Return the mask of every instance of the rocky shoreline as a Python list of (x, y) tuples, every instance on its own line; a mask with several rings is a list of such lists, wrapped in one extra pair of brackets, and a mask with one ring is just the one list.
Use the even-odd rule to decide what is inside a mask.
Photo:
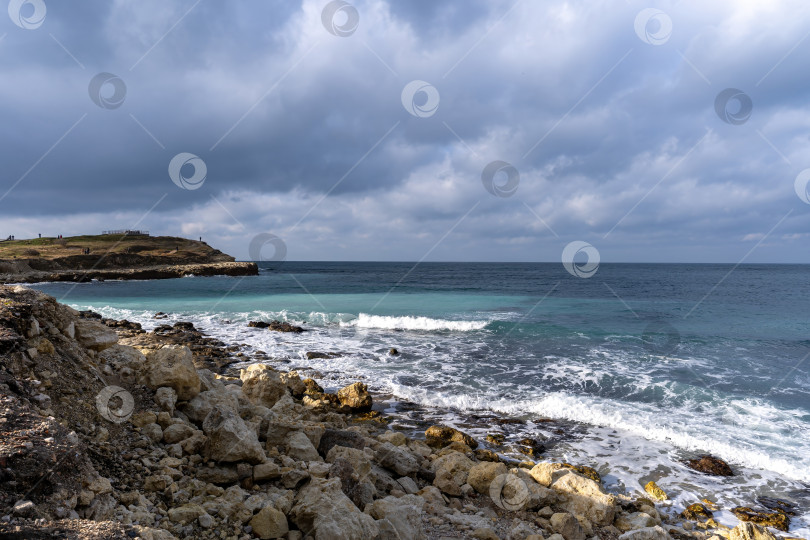
[[(738, 508), (741, 524), (732, 530), (714, 521), (710, 502), (697, 501), (680, 515), (670, 511), (664, 490), (650, 481), (644, 497), (607, 493), (596, 470), (576, 464), (542, 462), (527, 440), (522, 460), (492, 450), (498, 441), (485, 442), (447, 425), (429, 426), (419, 438), (391, 429), (362, 381), (328, 394), (314, 381), (255, 362), (241, 350), (200, 334), (189, 322), (161, 326), (147, 333), (135, 322), (104, 320), (89, 312), (80, 313), (39, 292), (20, 287), (0, 287), (0, 538), (146, 538), (428, 539), (441, 538), (587, 540), (594, 538), (632, 540), (776, 540), (780, 525), (786, 530), (791, 509), (775, 507), (773, 513)], [(699, 461), (709, 474), (726, 472), (721, 463), (708, 459)], [(226, 366), (237, 361), (247, 366), (237, 374)]]
[(7, 268), (5, 273), (0, 273), (0, 283), (76, 282), (80, 282), (112, 280), (147, 280), (179, 278), (189, 276), (251, 276), (258, 275), (258, 266), (252, 262), (213, 262), (207, 263), (160, 265), (154, 265), (131, 268), (105, 268), (46, 270), (39, 270), (16, 268)]

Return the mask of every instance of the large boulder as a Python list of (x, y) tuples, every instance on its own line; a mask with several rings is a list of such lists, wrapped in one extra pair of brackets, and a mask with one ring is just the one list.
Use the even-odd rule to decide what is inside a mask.
[(214, 407), (233, 412), (238, 414), (239, 408), (239, 403), (237, 397), (232, 393), (227, 391), (223, 388), (217, 388), (201, 392), (196, 396), (181, 407), (182, 412), (192, 421), (198, 425), (200, 425)]
[(530, 475), (534, 478), (536, 482), (543, 486), (548, 487), (556, 480), (569, 471), (560, 463), (554, 463), (542, 462), (536, 464), (530, 471)]
[(342, 405), (353, 410), (361, 411), (371, 409), (372, 405), (372, 398), (367, 389), (367, 386), (361, 382), (357, 382), (340, 389), (337, 393), (338, 399)]
[(726, 462), (719, 458), (709, 455), (702, 455), (699, 458), (688, 460), (686, 465), (693, 469), (706, 474), (717, 476), (733, 476), (734, 473), (730, 466)]
[(435, 478), (432, 484), (448, 495), (457, 496), (461, 496), (461, 486), (466, 483), (469, 471), (475, 464), (461, 452), (452, 451), (435, 460), (432, 465), (435, 476)]
[(572, 514), (585, 516), (590, 522), (602, 526), (612, 525), (616, 510), (616, 501), (614, 496), (607, 494), (597, 482), (569, 470), (557, 478), (551, 485), (552, 489), (562, 496), (562, 500), (559, 505), (568, 512)]
[(249, 522), (253, 532), (261, 539), (270, 539), (283, 537), (289, 530), (287, 519), (283, 513), (272, 506), (266, 506), (259, 511)]
[(311, 441), (303, 431), (294, 431), (288, 434), (286, 439), (287, 455), (292, 458), (298, 461), (319, 461), (321, 458)]
[(205, 419), (202, 426), (204, 432), (207, 437), (203, 449), (203, 453), (206, 458), (221, 462), (233, 462), (244, 461), (254, 464), (266, 461), (266, 456), (254, 430), (247, 426), (239, 416), (231, 411), (218, 408), (214, 408)]
[(407, 495), (399, 498), (390, 496), (374, 501), (367, 511), (373, 518), (377, 519), (380, 527), (380, 540), (399, 540), (404, 539), (421, 540), (425, 538), (421, 516), (422, 509), (426, 500), (416, 495)]
[(454, 428), (439, 425), (435, 425), (428, 428), (425, 433), (427, 444), (434, 447), (442, 448), (453, 442), (459, 442), (468, 446), (472, 449), (477, 448), (478, 444), (472, 437)]
[(407, 450), (387, 442), (381, 444), (377, 449), (375, 453), (375, 461), (384, 467), (395, 472), (400, 476), (410, 476), (415, 474), (419, 469), (419, 459)]
[(479, 494), (488, 494), (492, 480), (499, 475), (505, 474), (509, 471), (505, 464), (501, 463), (487, 462), (482, 462), (474, 465), (469, 471), (467, 481)]
[(78, 342), (86, 348), (96, 351), (102, 351), (114, 345), (118, 342), (118, 337), (116, 333), (101, 323), (94, 320), (86, 319), (79, 319), (74, 321), (75, 327), (75, 336)]
[(730, 531), (729, 540), (777, 540), (776, 536), (774, 535), (766, 529), (750, 522), (740, 522), (735, 528)]
[(287, 395), (287, 387), (280, 377), (278, 372), (273, 369), (269, 366), (262, 364), (253, 364), (241, 370), (240, 375), (242, 382), (242, 391), (252, 403), (270, 408), (283, 396)]
[(305, 535), (311, 535), (317, 540), (363, 540), (377, 537), (379, 530), (377, 522), (370, 516), (361, 512), (341, 490), (341, 481), (337, 478), (326, 480), (314, 477), (311, 482), (300, 490), (295, 498), (293, 506), (289, 514), (292, 520)]
[(176, 345), (168, 345), (154, 351), (149, 352), (139, 374), (143, 383), (152, 388), (169, 387), (173, 388), (177, 394), (177, 400), (186, 401), (192, 399), (200, 393), (201, 382), (192, 360), (192, 353), (188, 347)]

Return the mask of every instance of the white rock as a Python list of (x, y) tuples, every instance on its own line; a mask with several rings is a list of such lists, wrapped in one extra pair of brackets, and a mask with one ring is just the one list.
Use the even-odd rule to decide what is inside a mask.
[(624, 533), (618, 537), (621, 540), (671, 540), (669, 535), (661, 526), (655, 526), (635, 530)]
[(276, 371), (269, 366), (262, 364), (253, 364), (241, 370), (240, 375), (242, 382), (242, 391), (247, 398), (255, 404), (271, 407), (283, 396), (287, 394), (287, 388)]
[(407, 495), (399, 498), (391, 496), (376, 500), (372, 503), (367, 511), (372, 517), (380, 521), (380, 540), (389, 540), (408, 539), (420, 540), (426, 538), (422, 526), (421, 514), (425, 501), (417, 495)]

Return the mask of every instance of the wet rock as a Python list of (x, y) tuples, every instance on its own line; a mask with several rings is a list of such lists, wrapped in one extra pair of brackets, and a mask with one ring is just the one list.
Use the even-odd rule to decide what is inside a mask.
[(425, 433), (427, 444), (433, 447), (442, 448), (453, 442), (459, 442), (468, 446), (472, 449), (477, 448), (478, 444), (472, 437), (454, 428), (447, 426), (435, 425), (428, 428)]
[(342, 356), (338, 353), (331, 352), (327, 353), (315, 351), (309, 351), (305, 353), (308, 360), (319, 359), (329, 359), (336, 358)]
[(663, 501), (668, 499), (668, 497), (664, 490), (657, 485), (654, 481), (649, 481), (644, 487), (645, 492), (647, 492), (654, 500)]
[(242, 391), (252, 403), (270, 408), (283, 396), (287, 395), (287, 387), (281, 380), (279, 373), (269, 366), (262, 364), (253, 364), (246, 368), (241, 370), (240, 375), (242, 382)]
[(527, 456), (534, 457), (541, 455), (545, 450), (545, 446), (539, 441), (535, 439), (531, 438), (522, 438), (518, 443), (517, 450)]
[(777, 540), (777, 537), (772, 534), (768, 530), (750, 522), (740, 522), (735, 528), (731, 530), (728, 536), (729, 540)]
[(574, 465), (567, 463), (562, 463), (563, 467), (570, 469), (585, 477), (590, 479), (598, 483), (601, 483), (601, 477), (598, 472), (594, 469), (590, 467), (581, 465)]
[(367, 386), (361, 382), (356, 382), (340, 389), (337, 394), (339, 400), (342, 405), (356, 411), (360, 411), (369, 410), (372, 405), (372, 398), (367, 389)]
[(710, 455), (704, 455), (697, 459), (692, 459), (687, 461), (688, 466), (693, 469), (706, 474), (717, 476), (733, 476), (734, 474), (732, 469), (725, 461)]
[(696, 521), (704, 521), (713, 517), (713, 513), (702, 504), (700, 502), (688, 505), (680, 515), (685, 519)]
[(262, 321), (251, 321), (248, 323), (248, 327), (252, 327), (274, 331), (283, 332), (300, 333), (304, 331), (302, 327), (293, 325), (287, 322), (283, 322), (276, 320), (268, 322)]
[(316, 381), (311, 378), (307, 378), (302, 381), (305, 387), (305, 394), (323, 394), (324, 390)]
[(190, 400), (200, 393), (201, 382), (193, 363), (191, 350), (184, 346), (169, 345), (148, 353), (139, 373), (139, 377), (145, 384), (154, 389), (162, 387), (170, 387), (175, 390), (178, 400)]
[(388, 354), (392, 356), (396, 356), (399, 355), (399, 351), (395, 348), (391, 347), (393, 348), (390, 348)]
[(740, 507), (731, 508), (731, 512), (740, 520), (746, 522), (750, 522), (758, 525), (775, 528), (787, 532), (789, 529), (790, 519), (786, 514), (779, 512), (775, 512), (771, 513), (758, 511), (748, 507)]

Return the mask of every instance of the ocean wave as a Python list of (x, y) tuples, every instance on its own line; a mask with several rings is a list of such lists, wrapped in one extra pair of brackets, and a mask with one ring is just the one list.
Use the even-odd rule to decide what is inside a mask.
[(490, 321), (468, 321), (437, 319), (421, 316), (380, 316), (361, 313), (357, 318), (347, 322), (342, 322), (341, 326), (353, 326), (359, 328), (393, 329), (404, 330), (431, 331), (447, 330), (452, 331), (472, 331), (484, 329)]

